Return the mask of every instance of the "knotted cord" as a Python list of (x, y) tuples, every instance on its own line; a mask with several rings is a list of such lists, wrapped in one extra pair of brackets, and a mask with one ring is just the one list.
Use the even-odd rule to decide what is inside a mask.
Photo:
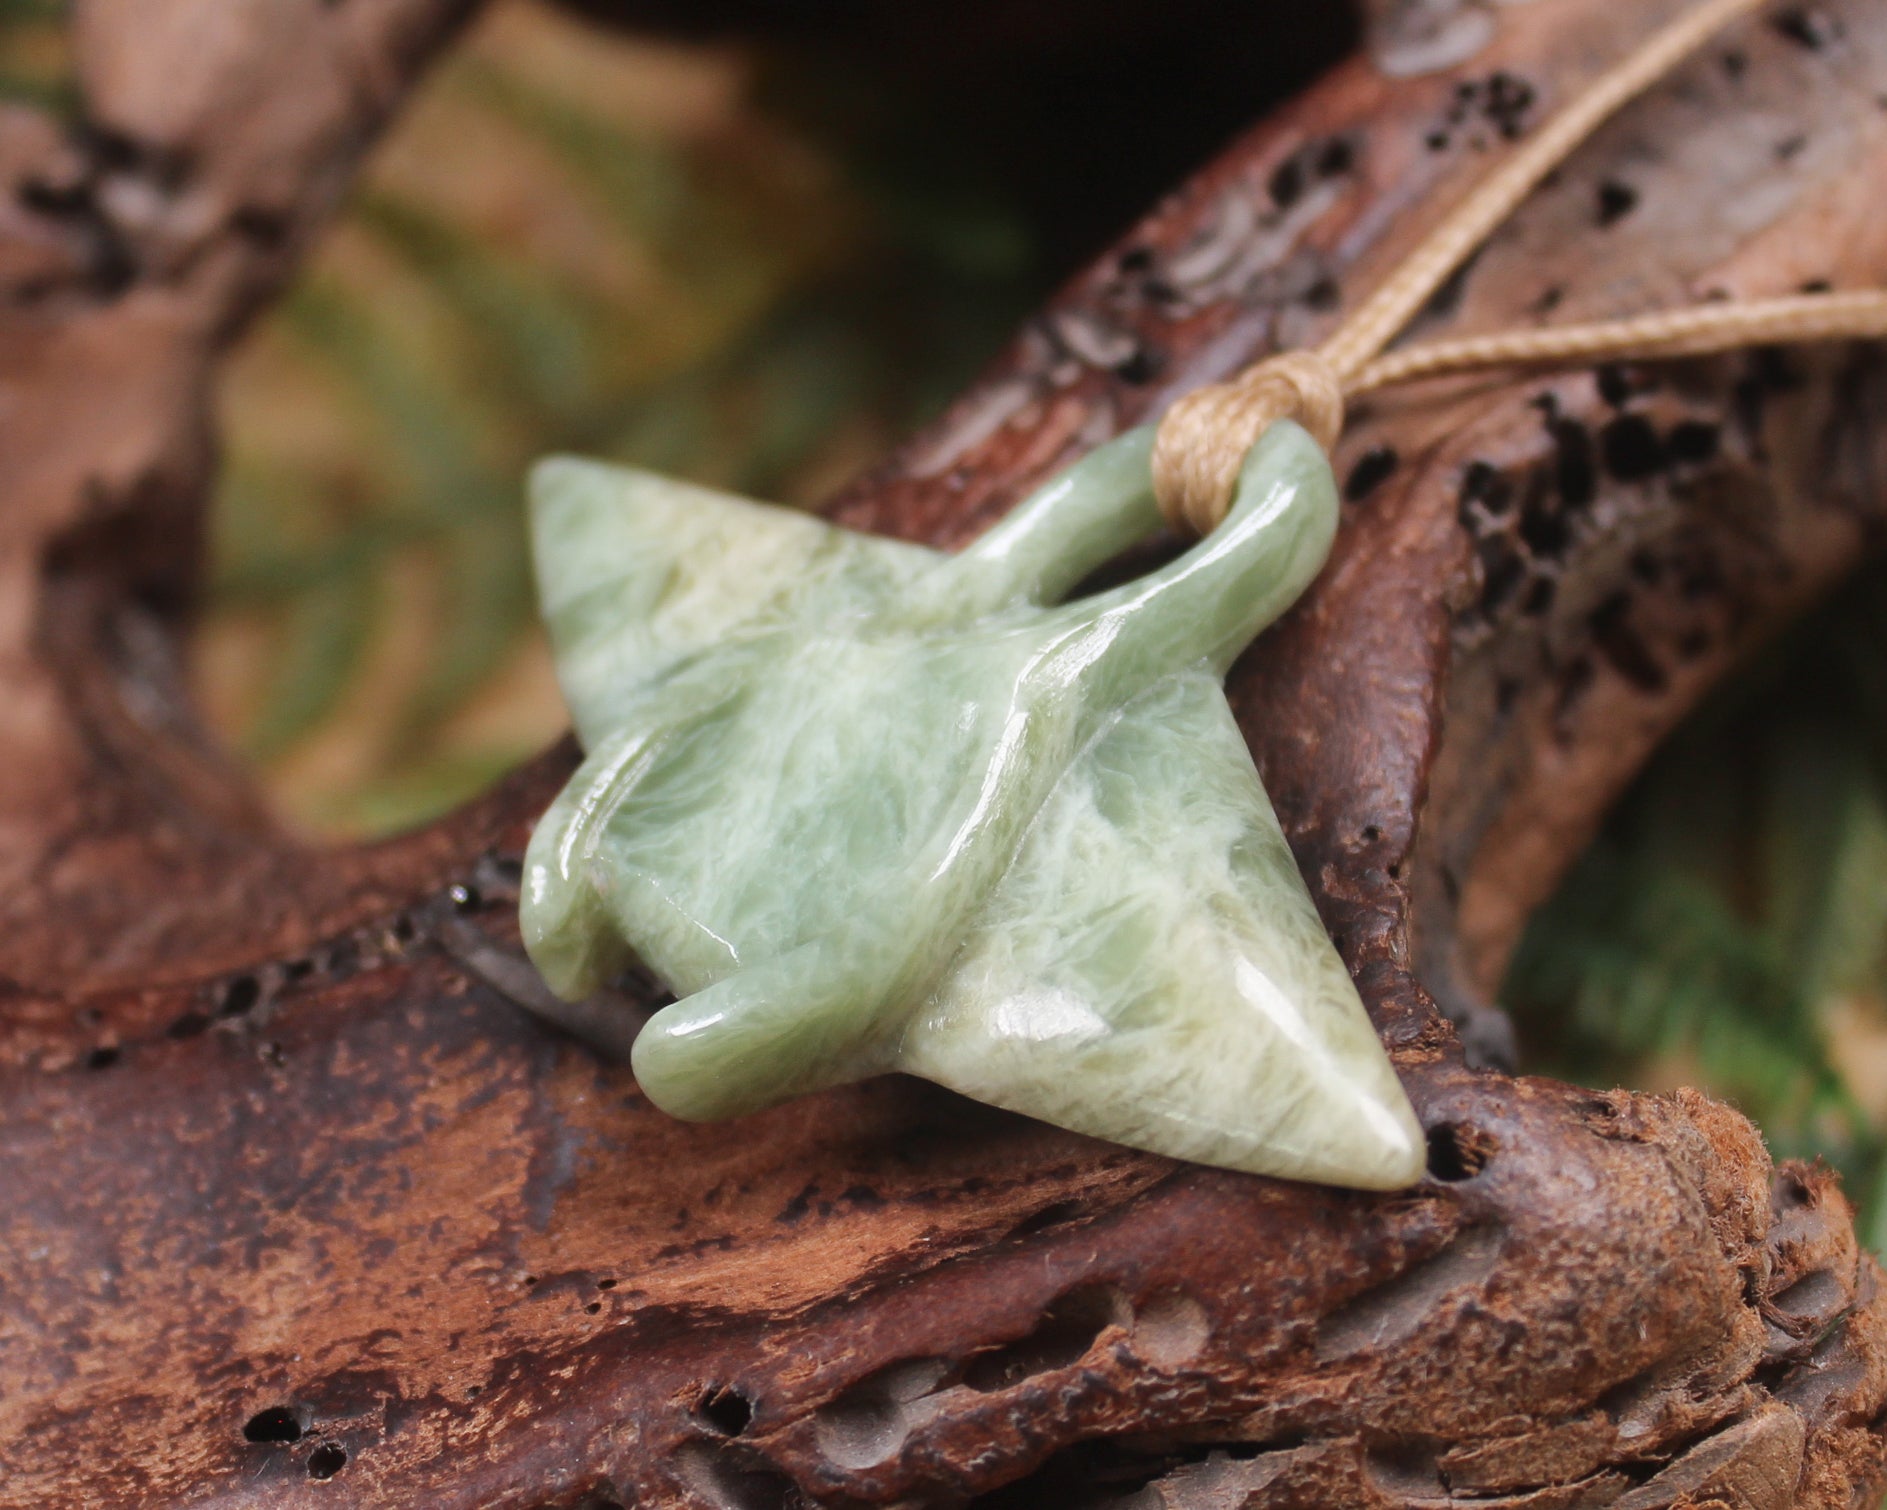
[(1320, 347), (1267, 357), (1226, 382), (1208, 385), (1177, 399), (1160, 421), (1153, 454), (1153, 484), (1163, 512), (1173, 528), (1204, 535), (1225, 518), (1246, 453), (1276, 419), (1296, 418), (1328, 451), (1341, 431), (1346, 399), (1390, 384), (1451, 373), (1528, 365), (1700, 355), (1753, 345), (1887, 336), (1887, 290), (1857, 290), (1763, 300), (1712, 303), (1616, 321), (1520, 330), (1428, 343), (1385, 355), (1385, 349), (1434, 295), (1553, 170), (1620, 108), (1661, 79), (1719, 30), (1757, 9), (1765, 0), (1702, 0), (1604, 74), (1496, 167), (1442, 220)]

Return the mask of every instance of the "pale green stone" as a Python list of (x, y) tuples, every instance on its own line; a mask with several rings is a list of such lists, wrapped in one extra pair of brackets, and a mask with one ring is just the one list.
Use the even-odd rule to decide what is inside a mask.
[(1423, 1169), (1421, 1129), (1305, 890), (1220, 686), (1233, 657), (1298, 596), (1326, 559), (1338, 513), (1328, 462), (1302, 429), (1281, 423), (1253, 450), (1227, 524), (1166, 568), (1105, 594), (1057, 604), (1086, 573), (1157, 528), (1144, 429), (1101, 447), (957, 556), (841, 530), (811, 518), (626, 469), (560, 458), (540, 465), (531, 486), (538, 576), (561, 677), (588, 758), (535, 831), (522, 909), (526, 945), (553, 989), (572, 998), (591, 993), (637, 957), (683, 998), (654, 1016), (635, 1043), (634, 1070), (654, 1103), (688, 1119), (733, 1116), (821, 1087), (899, 1069), (1059, 1125), (1160, 1153), (1262, 1173), (1377, 1189), (1408, 1185)]

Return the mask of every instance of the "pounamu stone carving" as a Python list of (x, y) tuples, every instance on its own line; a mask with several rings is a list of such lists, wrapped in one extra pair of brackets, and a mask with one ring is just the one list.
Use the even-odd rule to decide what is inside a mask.
[(1365, 1188), (1399, 1188), (1422, 1174), (1423, 1134), (1299, 875), (1221, 687), (1233, 657), (1295, 600), (1325, 562), (1337, 525), (1336, 491), (1325, 455), (1299, 427), (1280, 423), (1252, 451), (1227, 523), (1169, 566), (1110, 591), (1062, 603), (1085, 574), (1157, 529), (1146, 428), (1099, 448), (954, 557), (638, 472), (562, 458), (543, 463), (532, 482), (537, 571), (563, 686), (588, 757), (534, 833), (522, 906), (525, 941), (548, 982), (563, 996), (588, 995), (638, 957), (683, 998), (652, 1017), (633, 1048), (638, 1082), (656, 1105), (688, 1119), (729, 1117), (832, 1084), (899, 1069), (1056, 1124), (1148, 1150), (1243, 1170)]

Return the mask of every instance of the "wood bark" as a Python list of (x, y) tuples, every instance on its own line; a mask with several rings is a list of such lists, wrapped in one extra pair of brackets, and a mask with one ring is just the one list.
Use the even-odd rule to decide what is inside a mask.
[[(1887, 1302), (1831, 1175), (1770, 1160), (1744, 1118), (1699, 1094), (1596, 1093), (1484, 1066), (1504, 1051), (1489, 997), (1517, 931), (1657, 739), (1761, 636), (1852, 568), (1887, 524), (1887, 365), (1874, 350), (1769, 353), (1662, 368), (1457, 382), (1371, 400), (1336, 457), (1352, 497), (1333, 562), (1311, 596), (1234, 672), (1232, 695), (1306, 875), (1431, 1133), (1430, 1179), (1400, 1195), (1364, 1196), (1186, 1167), (1079, 1139), (895, 1078), (824, 1095), (725, 1127), (674, 1124), (643, 1102), (627, 1072), (535, 1023), (511, 905), (524, 836), (573, 759), (563, 746), (448, 822), (382, 846), (316, 854), (282, 839), (189, 717), (172, 667), (199, 551), (214, 361), (329, 215), (362, 148), (470, 0), (83, 0), (77, 11), (90, 129), (73, 138), (20, 111), (0, 119), (0, 978), (0, 1505), (797, 1506), (1490, 1507), (1863, 1506), (1880, 1487), (1887, 1392)], [(1422, 51), (1398, 31), (1234, 143), (1052, 303), (945, 419), (837, 504), (846, 523), (957, 544), (1080, 449), (1269, 349), (1313, 340), (1502, 145), (1677, 6), (1537, 0)], [(1424, 334), (1620, 313), (1713, 296), (1887, 281), (1887, 7), (1836, 0), (1743, 28), (1601, 134), (1430, 309)]]

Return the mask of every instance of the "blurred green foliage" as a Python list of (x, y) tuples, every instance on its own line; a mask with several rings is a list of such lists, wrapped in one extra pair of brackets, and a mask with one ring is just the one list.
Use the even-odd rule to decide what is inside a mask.
[[(520, 482), (532, 458), (558, 449), (616, 458), (768, 498), (810, 501), (877, 455), (960, 387), (1036, 294), (1023, 221), (965, 173), (898, 176), (870, 131), (816, 130), (753, 102), (773, 90), (762, 61), (738, 52), (641, 47), (538, 9), (503, 5), (433, 79), (312, 267), (237, 364), (227, 386), (228, 469), (218, 509), (202, 684), (213, 715), (274, 781), (289, 814), (313, 831), (351, 836), (413, 823), (451, 806), (547, 741), (562, 724), (536, 635), (520, 506)], [(844, 83), (867, 107), (846, 117), (856, 126), (882, 116), (862, 72)]]
[(1661, 749), (1552, 900), (1531, 922), (1504, 989), (1521, 1025), (1528, 1067), (1596, 1085), (1701, 1083), (1758, 1118), (1777, 1156), (1823, 1156), (1843, 1172), (1849, 1194), (1862, 1205), (1872, 1246), (1887, 1250), (1887, 824), (1887, 574), (1876, 567), (1765, 651)]
[(0, 102), (32, 105), (66, 115), (74, 103), (64, 23), (69, 0), (0, 0)]

